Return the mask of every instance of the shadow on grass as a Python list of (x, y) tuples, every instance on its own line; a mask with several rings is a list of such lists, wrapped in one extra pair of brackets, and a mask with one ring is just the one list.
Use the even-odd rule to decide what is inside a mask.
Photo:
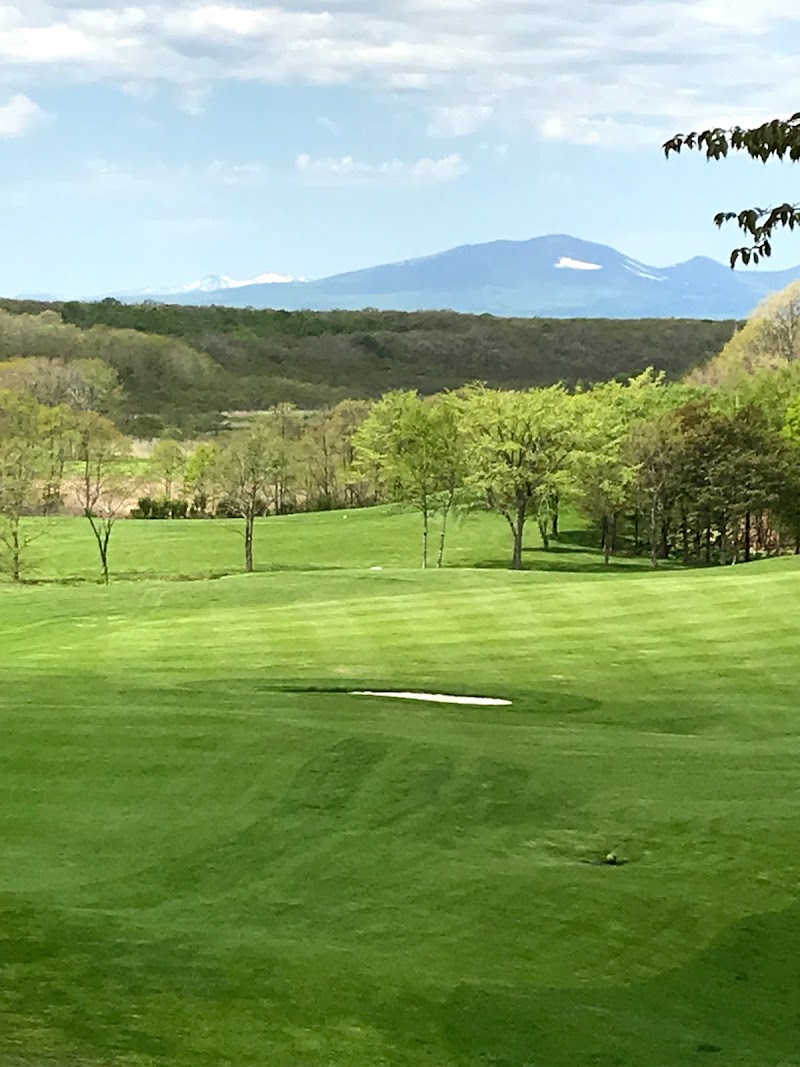
[[(652, 573), (653, 569), (649, 561), (641, 558), (621, 557), (613, 557), (607, 564), (600, 555), (587, 549), (574, 549), (554, 545), (549, 549), (525, 549), (523, 572), (551, 572), (587, 574), (640, 573)], [(474, 564), (475, 569), (510, 569), (510, 561), (505, 558), (482, 561)], [(682, 566), (675, 561), (662, 561), (658, 569), (673, 570)]]

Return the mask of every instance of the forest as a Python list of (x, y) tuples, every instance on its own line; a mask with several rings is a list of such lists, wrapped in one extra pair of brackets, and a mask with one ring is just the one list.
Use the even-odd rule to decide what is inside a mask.
[(114, 369), (126, 394), (127, 431), (142, 436), (195, 434), (221, 426), (223, 411), (263, 410), (287, 402), (303, 409), (321, 409), (345, 399), (374, 399), (391, 389), (412, 388), (427, 396), (478, 380), (498, 388), (520, 389), (562, 383), (569, 387), (636, 375), (651, 366), (676, 380), (720, 351), (738, 327), (735, 322), (672, 320), (509, 319), (442, 312), (293, 312), (149, 304), (131, 305), (110, 299), (97, 303), (46, 304), (27, 301), (0, 301), (0, 361), (35, 355), (66, 360), (99, 359)]

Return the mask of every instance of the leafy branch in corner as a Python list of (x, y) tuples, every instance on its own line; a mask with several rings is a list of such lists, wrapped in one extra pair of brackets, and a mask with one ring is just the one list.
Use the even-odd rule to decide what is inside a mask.
[[(773, 158), (795, 162), (800, 161), (800, 111), (787, 120), (776, 119), (753, 128), (734, 127), (730, 129), (718, 128), (674, 136), (663, 145), (665, 157), (680, 153), (683, 148), (704, 152), (708, 160), (725, 159), (731, 151), (745, 152), (752, 158), (764, 163)], [(739, 212), (719, 212), (713, 220), (719, 229), (726, 223), (735, 221), (741, 231), (753, 239), (751, 244), (732, 250), (729, 263), (733, 269), (739, 259), (746, 265), (771, 256), (773, 232), (779, 228), (800, 228), (800, 203), (787, 203), (775, 207), (746, 209)]]

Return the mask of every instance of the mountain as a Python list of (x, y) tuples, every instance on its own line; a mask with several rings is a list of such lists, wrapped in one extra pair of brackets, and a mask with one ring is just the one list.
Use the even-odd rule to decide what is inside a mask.
[(404, 311), (448, 309), (460, 312), (521, 317), (684, 318), (745, 319), (764, 296), (800, 277), (800, 267), (782, 271), (734, 270), (718, 262), (701, 256), (673, 266), (655, 267), (634, 259), (610, 247), (563, 235), (550, 235), (523, 241), (505, 240), (454, 248), (434, 255), (367, 268), (312, 281), (255, 279), (241, 283), (214, 278), (175, 291), (147, 294), (155, 302), (193, 304), (227, 304), (232, 306), (294, 310), (375, 309)]
[(199, 294), (216, 294), (227, 290), (247, 287), (302, 282), (306, 280), (287, 275), (276, 273), (264, 273), (252, 278), (241, 281), (226, 275), (210, 275), (198, 280), (174, 286), (154, 287), (114, 294), (116, 298), (126, 300), (138, 297), (160, 297)]

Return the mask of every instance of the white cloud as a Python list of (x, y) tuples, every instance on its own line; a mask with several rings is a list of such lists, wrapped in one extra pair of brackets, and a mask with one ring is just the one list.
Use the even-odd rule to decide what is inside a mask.
[(7, 139), (22, 137), (29, 133), (41, 124), (46, 119), (46, 114), (40, 106), (23, 94), (15, 94), (4, 104), (0, 105), (0, 138)]
[(461, 137), (491, 124), (499, 130), (527, 130), (584, 144), (658, 143), (662, 135), (739, 115), (766, 117), (784, 113), (800, 95), (800, 70), (795, 59), (800, 38), (794, 0), (572, 0), (407, 0), (219, 0), (0, 0), (0, 82), (18, 88), (36, 80), (50, 83), (106, 81), (127, 87), (171, 84), (177, 100), (188, 109), (201, 109), (205, 93), (221, 81), (348, 86), (370, 91), (409, 94), (427, 108), (431, 134)]
[(296, 158), (296, 171), (304, 179), (315, 184), (353, 184), (426, 185), (450, 182), (462, 176), (469, 169), (459, 154), (454, 154), (437, 160), (426, 158), (409, 163), (397, 159), (375, 163), (361, 162), (348, 155), (341, 158), (315, 158), (308, 154), (302, 154)]
[(44, 178), (26, 183), (27, 192), (37, 188), (86, 197), (136, 197), (185, 198), (190, 192), (198, 193), (220, 187), (254, 188), (264, 185), (270, 177), (270, 169), (260, 162), (234, 163), (216, 160), (202, 166), (178, 166), (158, 165), (149, 167), (131, 168), (103, 159), (86, 160), (77, 173), (62, 178)]
[(209, 85), (199, 86), (195, 86), (187, 85), (180, 88), (178, 96), (178, 105), (182, 111), (190, 115), (199, 116), (205, 112), (206, 105), (211, 95), (211, 89)]
[(461, 137), (474, 133), (491, 120), (494, 110), (492, 106), (484, 104), (462, 104), (441, 106), (434, 108), (428, 130), (432, 136), (444, 136)]
[(212, 185), (220, 185), (228, 187), (237, 186), (250, 186), (262, 184), (267, 178), (270, 170), (263, 164), (255, 162), (241, 163), (227, 163), (219, 161), (213, 161), (199, 173), (200, 180)]

